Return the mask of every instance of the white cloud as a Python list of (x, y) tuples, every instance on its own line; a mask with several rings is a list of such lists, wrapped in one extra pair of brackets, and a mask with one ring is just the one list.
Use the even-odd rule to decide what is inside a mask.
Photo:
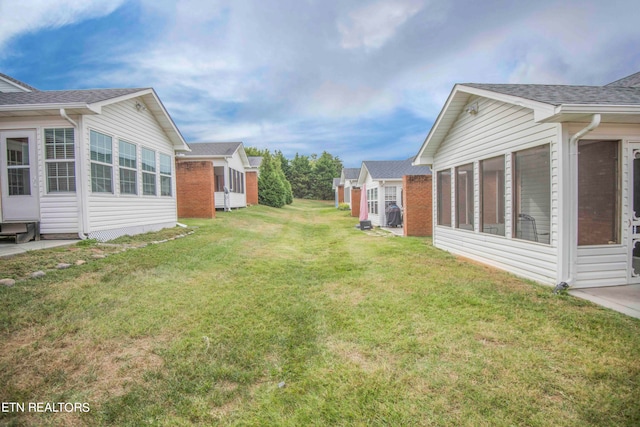
[(36, 32), (43, 29), (57, 28), (87, 19), (108, 15), (122, 5), (127, 0), (58, 0), (54, 1), (46, 0), (3, 0), (0, 4), (0, 49), (12, 38), (23, 34)]
[(346, 49), (362, 48), (373, 49), (379, 48), (387, 42), (405, 22), (421, 10), (424, 6), (424, 1), (418, 0), (383, 0), (360, 7), (349, 14), (348, 18), (338, 22), (338, 29), (341, 35), (341, 46)]

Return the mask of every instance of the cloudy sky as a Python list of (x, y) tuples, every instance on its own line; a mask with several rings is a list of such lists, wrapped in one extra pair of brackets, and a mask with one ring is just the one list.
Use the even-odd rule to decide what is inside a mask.
[(154, 87), (187, 141), (243, 141), (245, 145), (282, 150), (286, 156), (326, 152), (339, 156), (349, 168), (359, 166), (362, 160), (402, 159), (415, 155), (456, 82), (602, 85), (640, 70), (640, 3), (636, 0), (521, 1), (513, 0), (201, 0), (175, 1), (155, 0), (0, 0), (0, 71), (43, 90), (113, 87)]

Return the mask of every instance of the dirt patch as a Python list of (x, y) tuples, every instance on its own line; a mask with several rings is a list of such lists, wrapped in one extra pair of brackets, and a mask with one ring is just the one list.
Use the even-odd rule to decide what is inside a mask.
[(148, 371), (162, 369), (164, 360), (155, 353), (155, 349), (163, 342), (157, 338), (147, 337), (116, 342), (108, 341), (97, 343), (87, 339), (70, 336), (52, 340), (52, 334), (44, 328), (27, 328), (15, 334), (6, 341), (0, 354), (0, 364), (10, 367), (7, 377), (11, 386), (20, 390), (30, 390), (34, 392), (45, 390), (91, 390), (87, 398), (89, 402), (101, 401), (104, 396), (116, 396), (124, 394), (132, 384), (141, 382), (143, 374)]
[(393, 355), (378, 349), (374, 352), (366, 352), (361, 349), (354, 343), (341, 340), (330, 339), (327, 343), (328, 349), (342, 360), (355, 365), (365, 372), (369, 373), (392, 370), (396, 361)]

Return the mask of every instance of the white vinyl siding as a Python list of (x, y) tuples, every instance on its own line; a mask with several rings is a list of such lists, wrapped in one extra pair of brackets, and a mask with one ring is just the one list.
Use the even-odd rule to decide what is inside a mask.
[[(479, 201), (480, 196), (478, 167), (480, 160), (505, 155), (505, 236), (481, 233), (478, 226), (474, 232), (441, 226), (434, 228), (434, 245), (445, 250), (483, 262), (547, 284), (556, 284), (558, 223), (552, 220), (558, 217), (558, 203), (550, 205), (551, 216), (550, 233), (551, 243), (547, 245), (514, 239), (511, 232), (512, 222), (512, 167), (511, 156), (514, 152), (542, 145), (549, 144), (551, 159), (551, 198), (558, 197), (558, 143), (560, 136), (561, 124), (538, 124), (533, 122), (533, 112), (526, 108), (484, 98), (476, 98), (469, 101), (478, 103), (478, 114), (470, 115), (463, 111), (451, 128), (434, 156), (433, 170), (444, 171), (470, 163), (474, 164), (474, 219), (480, 220)], [(456, 212), (455, 197), (453, 193), (451, 211)], [(452, 176), (452, 190), (456, 189), (455, 176)], [(437, 201), (438, 193), (435, 185), (433, 199)], [(434, 215), (438, 212), (437, 202), (434, 207)]]
[[(88, 233), (114, 229), (152, 229), (156, 225), (176, 224), (177, 218), (177, 209), (175, 197), (175, 179), (172, 184), (172, 197), (151, 197), (147, 196), (131, 197), (106, 197), (100, 194), (90, 193), (88, 203)], [(113, 135), (117, 140), (122, 139), (158, 152), (167, 154), (171, 153), (172, 163), (174, 158), (172, 144), (149, 110), (137, 111), (135, 107), (136, 100), (132, 99), (103, 107), (101, 115), (84, 116), (84, 129), (92, 128)], [(139, 166), (142, 160), (138, 160)]]

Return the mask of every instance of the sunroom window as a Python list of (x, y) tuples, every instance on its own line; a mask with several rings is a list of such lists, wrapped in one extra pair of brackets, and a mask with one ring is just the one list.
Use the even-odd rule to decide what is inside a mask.
[(494, 158), (480, 161), (481, 195), (481, 200), (482, 232), (504, 236), (505, 234), (505, 161), (504, 156)]
[(137, 150), (135, 145), (121, 140), (119, 142), (119, 167), (120, 189), (120, 194), (124, 194), (137, 195)]
[(142, 148), (142, 167), (143, 189), (143, 195), (151, 195), (155, 196), (157, 194), (156, 187), (156, 160), (155, 151), (144, 148)]
[(451, 170), (445, 170), (437, 172), (437, 225), (451, 226)]
[(474, 175), (473, 164), (468, 164), (456, 168), (456, 224), (457, 228), (472, 230), (474, 229)]
[(620, 236), (619, 169), (619, 141), (579, 141), (578, 146), (578, 245), (602, 245), (620, 243)]
[(514, 176), (514, 210), (514, 238), (550, 244), (551, 209), (550, 147), (549, 143), (537, 147), (517, 152), (513, 154)]
[(91, 131), (90, 136), (91, 179), (92, 192), (99, 193), (113, 193), (113, 181), (112, 138), (108, 136), (95, 131)]

